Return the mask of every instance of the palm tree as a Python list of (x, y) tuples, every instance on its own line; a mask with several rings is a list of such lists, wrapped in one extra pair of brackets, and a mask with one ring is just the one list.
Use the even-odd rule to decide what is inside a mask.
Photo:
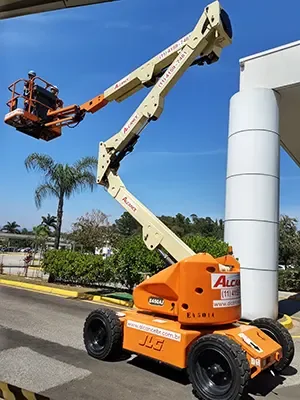
[(57, 224), (57, 217), (49, 214), (48, 212), (47, 216), (42, 216), (42, 221), (41, 225), (51, 228), (54, 228), (52, 229), (56, 230)]
[(9, 233), (14, 233), (12, 234), (20, 233), (20, 230), (18, 228), (21, 226), (15, 222), (17, 221), (12, 221), (14, 222), (8, 222), (3, 226), (1, 230), (6, 232)]
[(63, 215), (64, 199), (69, 199), (71, 195), (88, 188), (92, 191), (96, 184), (96, 177), (92, 167), (97, 167), (97, 159), (93, 157), (84, 157), (74, 163), (73, 165), (57, 163), (49, 156), (44, 154), (33, 153), (26, 158), (25, 163), (26, 170), (37, 170), (43, 173), (44, 177), (44, 182), (35, 189), (35, 203), (38, 209), (40, 208), (43, 200), (49, 196), (53, 196), (58, 199), (57, 214), (57, 222), (56, 226), (54, 247), (58, 250), (60, 240)]

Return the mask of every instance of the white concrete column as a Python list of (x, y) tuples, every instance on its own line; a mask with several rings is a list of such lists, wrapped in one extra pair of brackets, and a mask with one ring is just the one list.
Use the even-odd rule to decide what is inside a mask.
[(226, 189), (225, 240), (233, 247), (234, 255), (239, 258), (241, 265), (241, 280), (242, 318), (249, 320), (260, 317), (278, 318), (278, 244), (279, 210), (280, 141), (279, 130), (279, 97), (273, 90), (261, 88), (254, 88), (236, 93), (231, 99), (230, 104), (229, 132)]

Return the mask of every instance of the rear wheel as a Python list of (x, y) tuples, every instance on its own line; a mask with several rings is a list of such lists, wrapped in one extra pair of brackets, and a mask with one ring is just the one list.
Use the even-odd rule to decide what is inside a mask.
[(246, 355), (240, 346), (234, 341), (228, 337), (216, 334), (210, 334), (200, 338), (192, 344), (188, 356), (187, 369), (190, 381), (192, 385), (195, 396), (202, 400), (239, 400), (242, 396), (247, 386), (250, 376), (250, 367)]
[(295, 351), (294, 347), (294, 343), (292, 338), (288, 330), (279, 322), (275, 320), (268, 318), (259, 318), (252, 321), (250, 325), (257, 327), (282, 347), (283, 355), (282, 359), (274, 364), (271, 368), (274, 371), (279, 373), (289, 366), (293, 360)]
[(84, 343), (88, 354), (93, 357), (102, 360), (112, 360), (120, 358), (122, 354), (122, 349), (123, 333), (122, 324), (115, 312), (112, 309), (101, 308), (91, 312), (87, 318), (84, 325), (83, 334)]

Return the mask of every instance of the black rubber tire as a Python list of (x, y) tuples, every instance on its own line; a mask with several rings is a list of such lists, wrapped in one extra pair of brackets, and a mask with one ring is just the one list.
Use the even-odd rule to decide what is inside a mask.
[[(226, 336), (215, 334), (209, 334), (201, 337), (192, 344), (188, 353), (187, 366), (187, 371), (193, 390), (194, 395), (201, 400), (239, 400), (245, 392), (250, 378), (250, 367), (245, 353), (239, 344), (230, 338)], [(230, 372), (226, 379), (226, 383), (223, 387), (210, 379), (207, 374), (209, 367), (209, 363), (213, 363), (213, 357), (218, 355)], [(216, 360), (214, 365), (216, 369)]]
[(255, 326), (261, 330), (279, 344), (282, 348), (283, 352), (283, 356), (281, 360), (273, 365), (271, 368), (274, 372), (280, 373), (281, 372), (290, 365), (294, 358), (295, 350), (294, 343), (289, 331), (278, 321), (270, 318), (260, 318), (253, 320), (250, 324), (251, 326)]
[(91, 312), (86, 319), (83, 330), (83, 338), (85, 347), (88, 354), (92, 357), (101, 360), (116, 360), (120, 358), (122, 354), (123, 333), (122, 324), (115, 312), (113, 310), (106, 308), (100, 308)]

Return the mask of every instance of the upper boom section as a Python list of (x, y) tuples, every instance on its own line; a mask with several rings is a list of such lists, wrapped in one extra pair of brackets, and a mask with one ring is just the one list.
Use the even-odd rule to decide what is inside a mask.
[[(204, 34), (208, 37), (209, 30), (214, 30), (220, 37), (215, 37), (213, 41), (208, 44), (210, 47), (209, 51), (200, 52), (189, 66), (198, 65), (209, 64), (218, 60), (222, 49), (231, 43), (232, 37), (232, 29), (229, 17), (217, 0), (206, 7), (203, 14), (194, 30), (165, 49), (151, 59), (117, 82), (104, 91), (104, 93), (97, 96), (80, 106), (74, 105), (72, 109), (60, 110), (58, 112), (50, 113), (53, 117), (57, 116), (57, 119), (52, 123), (57, 126), (59, 118), (64, 122), (69, 121), (74, 122), (74, 116), (76, 120), (83, 119), (86, 112), (90, 113), (94, 113), (113, 101), (121, 102), (145, 87), (150, 87), (155, 85), (174, 61), (182, 50), (188, 43), (192, 49), (195, 42), (202, 36), (204, 39)], [(211, 11), (216, 14), (212, 16), (212, 20), (209, 20), (209, 14)], [(202, 32), (198, 29), (202, 22)]]

